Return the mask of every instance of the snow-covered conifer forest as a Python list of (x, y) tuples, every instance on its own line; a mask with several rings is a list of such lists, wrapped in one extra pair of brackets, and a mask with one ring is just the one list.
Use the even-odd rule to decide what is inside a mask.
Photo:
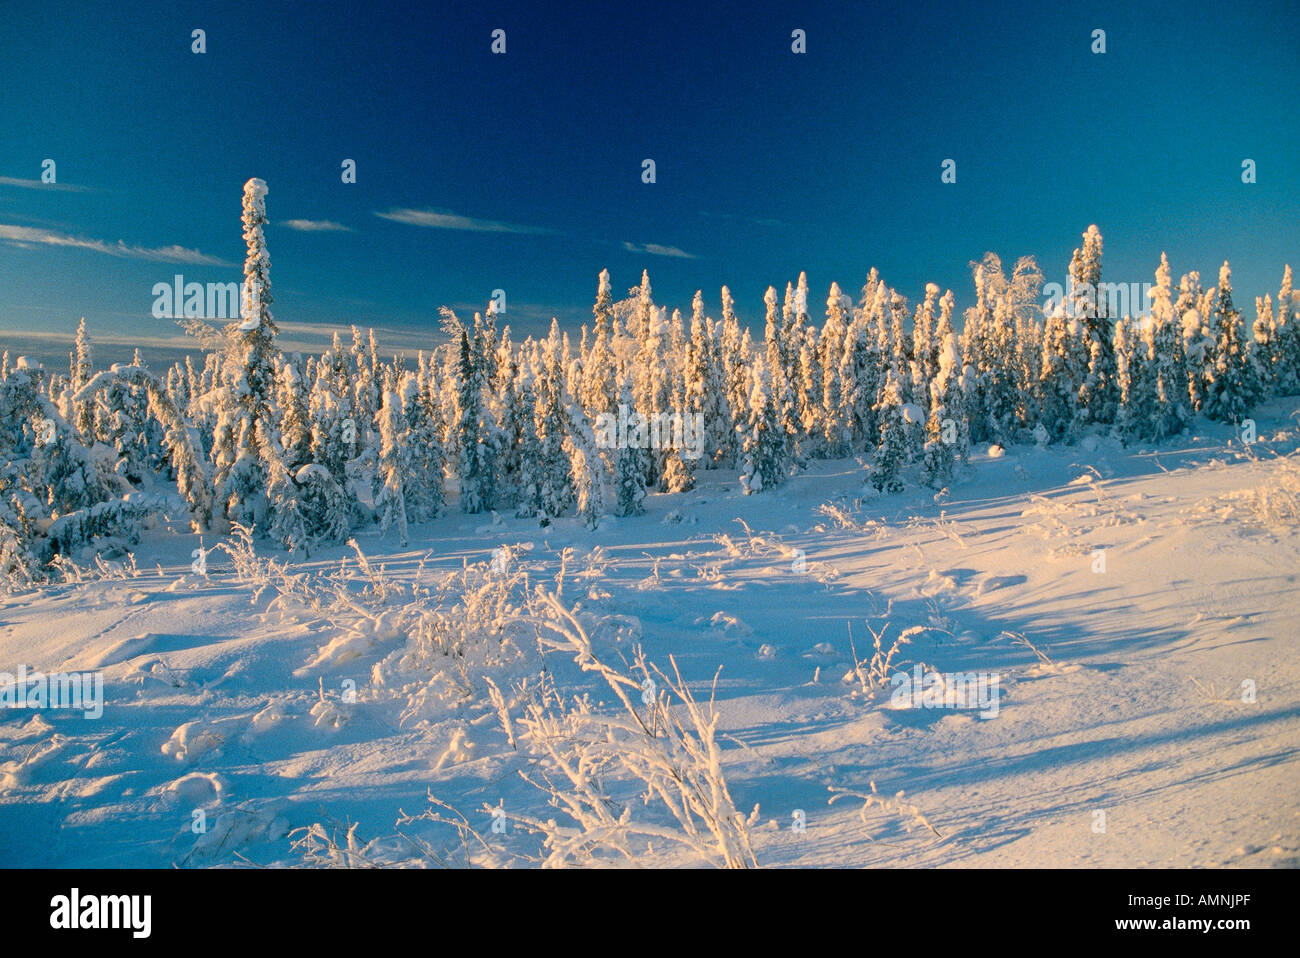
[[(971, 268), (974, 304), (958, 314), (952, 289), (895, 290), (877, 271), (814, 291), (801, 272), (765, 292), (761, 334), (742, 324), (727, 286), (683, 304), (657, 303), (648, 271), (622, 296), (607, 270), (595, 275), (590, 323), (519, 337), (490, 304), (469, 316), (446, 309), (418, 360), (388, 356), (374, 333), (354, 327), (317, 356), (278, 347), (266, 182), (250, 179), (243, 192), (244, 281), (241, 316), (220, 330), (193, 320), (194, 354), (173, 366), (97, 365), (92, 330), (82, 323), (66, 370), (5, 353), (0, 364), (0, 672), (0, 820), (9, 864), (39, 845), (48, 864), (592, 865), (1215, 865), (1297, 865), (1295, 578), (1300, 565), (1300, 325), (1290, 266), (1278, 265), (1278, 289), (1239, 303), (1229, 265), (1157, 263), (1140, 315), (1111, 315), (1098, 227), (1082, 232), (1065, 295), (1047, 299), (1036, 260), (987, 254)], [(96, 675), (101, 697), (59, 702), (58, 675)]]

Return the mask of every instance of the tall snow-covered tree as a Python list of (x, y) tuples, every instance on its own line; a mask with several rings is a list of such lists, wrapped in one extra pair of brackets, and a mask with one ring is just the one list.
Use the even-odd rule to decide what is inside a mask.
[(1143, 324), (1139, 354), (1146, 370), (1137, 388), (1136, 415), (1132, 425), (1137, 435), (1146, 440), (1159, 441), (1182, 430), (1189, 419), (1186, 366), (1183, 360), (1183, 340), (1172, 302), (1171, 275), (1166, 255), (1162, 252), (1161, 263), (1155, 274), (1156, 282), (1150, 292), (1151, 302), (1149, 321)]
[(1187, 387), (1190, 407), (1193, 412), (1200, 411), (1205, 403), (1207, 384), (1213, 374), (1215, 339), (1210, 330), (1206, 298), (1201, 288), (1199, 272), (1193, 270), (1181, 277), (1179, 295), (1174, 307), (1175, 316), (1179, 324), (1183, 342), (1183, 351), (1188, 380)]
[(386, 390), (383, 394), (379, 417), (379, 477), (382, 484), (375, 503), (377, 516), (383, 533), (396, 528), (400, 544), (404, 546), (409, 541), (404, 488), (406, 478), (410, 473), (410, 449), (405, 440), (400, 399), (394, 391)]
[[(822, 374), (821, 421), (825, 451), (828, 457), (837, 458), (848, 454), (852, 425), (847, 418), (844, 385), (841, 376), (841, 369), (846, 349), (849, 315), (849, 299), (834, 281), (830, 288), (826, 304), (826, 317), (818, 340), (819, 362)], [(849, 349), (851, 355), (852, 346), (850, 342)]]
[(1115, 363), (1114, 378), (1117, 397), (1116, 413), (1114, 419), (1115, 432), (1126, 441), (1140, 431), (1143, 411), (1139, 406), (1144, 394), (1142, 386), (1145, 372), (1137, 350), (1138, 339), (1130, 317), (1126, 316), (1114, 324), (1112, 351)]
[(535, 423), (539, 447), (538, 494), (539, 516), (543, 524), (548, 524), (550, 519), (564, 515), (575, 500), (571, 461), (565, 446), (567, 435), (564, 386), (560, 340), (557, 327), (553, 322), (551, 334), (543, 344), (540, 375), (536, 383)]
[(1079, 414), (1084, 422), (1112, 422), (1114, 417), (1115, 397), (1112, 318), (1108, 314), (1109, 304), (1101, 289), (1102, 267), (1102, 237), (1096, 225), (1090, 225), (1083, 235), (1083, 246), (1075, 252), (1071, 267), (1074, 290), (1073, 302), (1075, 309), (1073, 317), (1082, 324), (1083, 351), (1088, 358), (1087, 374), (1081, 386)]
[(445, 498), (443, 482), (446, 459), (433, 385), (430, 381), (428, 365), (420, 363), (416, 372), (406, 374), (402, 383), (402, 406), (404, 417), (404, 441), (408, 446), (409, 472), (402, 481), (407, 519), (418, 523), (431, 520), (441, 514)]
[(1287, 264), (1275, 306), (1276, 310), (1278, 369), (1278, 393), (1282, 395), (1294, 395), (1300, 392), (1300, 316), (1297, 312), (1292, 283), (1292, 268)]
[(593, 417), (614, 411), (615, 403), (615, 366), (611, 349), (614, 316), (610, 276), (606, 269), (599, 274), (597, 296), (593, 311), (594, 320), (592, 344), (589, 356), (584, 357), (584, 375), (581, 398), (588, 415)]
[(604, 491), (604, 466), (598, 451), (595, 435), (584, 411), (576, 398), (566, 393), (565, 398), (566, 428), (566, 445), (569, 456), (575, 503), (578, 515), (587, 529), (594, 530), (605, 512)]
[[(644, 513), (644, 502), (647, 492), (645, 484), (645, 467), (643, 461), (643, 451), (636, 444), (624, 441), (617, 445), (615, 477), (616, 494), (615, 515), (622, 517), (638, 515)], [(625, 384), (619, 399), (621, 405), (631, 408), (632, 402), (630, 387)]]
[[(70, 388), (74, 393), (79, 390), (90, 380), (94, 373), (91, 355), (91, 343), (84, 316), (82, 317), (76, 334), (74, 351), (70, 367)], [(71, 415), (70, 422), (85, 442), (93, 442), (95, 433), (95, 406), (92, 402), (72, 403), (69, 411)]]
[(1274, 315), (1271, 295), (1267, 294), (1263, 297), (1256, 297), (1256, 318), (1252, 328), (1253, 338), (1250, 349), (1258, 364), (1261, 377), (1261, 387), (1265, 395), (1271, 394), (1277, 386), (1279, 368), (1278, 329)]
[(263, 230), (267, 220), (265, 200), (268, 186), (262, 179), (252, 178), (244, 186), (242, 223), (246, 248), (241, 321), (227, 325), (223, 391), (218, 414), (215, 477), (220, 502), (226, 518), (266, 531), (267, 469), (258, 446), (257, 426), (261, 421), (274, 426), (272, 409), (278, 358), (275, 340), (277, 329), (270, 310), (273, 300), (270, 278), (270, 259)]
[(957, 341), (950, 325), (942, 331), (938, 346), (935, 375), (930, 384), (931, 397), (924, 449), (924, 467), (927, 484), (934, 488), (944, 488), (952, 482), (957, 464), (967, 458), (969, 443), (969, 427), (964, 404), (965, 393), (961, 381), (962, 364), (958, 354)]
[(771, 384), (771, 397), (780, 426), (780, 431), (785, 448), (782, 454), (785, 458), (793, 459), (797, 457), (796, 443), (799, 427), (798, 412), (793, 388), (788, 378), (788, 371), (791, 365), (788, 358), (788, 346), (784, 339), (785, 324), (778, 308), (778, 297), (774, 287), (769, 286), (765, 295), (765, 356)]
[(894, 493), (903, 491), (902, 469), (906, 461), (906, 439), (902, 397), (899, 379), (892, 367), (887, 373), (885, 386), (876, 410), (880, 433), (880, 439), (873, 455), (869, 478), (872, 485), (880, 492)]
[(755, 356), (752, 368), (748, 426), (742, 447), (743, 463), (740, 482), (745, 495), (772, 488), (784, 482), (788, 475), (792, 464), (778, 409), (772, 397), (770, 372), (763, 356)]
[(1212, 372), (1207, 385), (1205, 409), (1208, 415), (1223, 422), (1238, 422), (1246, 416), (1258, 400), (1260, 375), (1253, 357), (1249, 351), (1240, 314), (1233, 302), (1230, 267), (1226, 261), (1220, 269), (1212, 328), (1215, 342)]
[(748, 423), (749, 399), (748, 365), (750, 358), (745, 339), (742, 335), (738, 318), (734, 310), (734, 301), (728, 287), (723, 286), (721, 290), (721, 328), (719, 342), (719, 358), (726, 385), (727, 407), (731, 415), (730, 443), (727, 452), (728, 464), (738, 464), (742, 453), (743, 435)]

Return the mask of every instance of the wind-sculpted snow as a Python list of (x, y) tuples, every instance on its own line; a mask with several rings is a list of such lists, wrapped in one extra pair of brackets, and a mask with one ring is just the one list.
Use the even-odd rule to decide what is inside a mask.
[(1294, 514), (1295, 401), (1263, 407), (1259, 441), (1244, 447), (1228, 425), (1157, 446), (1015, 446), (1001, 459), (978, 457), (943, 495), (864, 491), (851, 460), (826, 460), (770, 497), (746, 496), (733, 477), (707, 476), (690, 493), (648, 493), (644, 513), (592, 531), (579, 517), (557, 519), (539, 533), (534, 519), (456, 515), (411, 524), (405, 550), (373, 528), (308, 560), (288, 556), (242, 529), (205, 542), (206, 574), (193, 571), (197, 533), (146, 529), (129, 562), (63, 562), (64, 582), (8, 597), (0, 608), (0, 672), (101, 673), (103, 717), (42, 707), (0, 711), (0, 822), (3, 864), (205, 866), (858, 865), (1296, 865), (1300, 860), (1294, 769), (1300, 750), (1294, 575), (1300, 561)]

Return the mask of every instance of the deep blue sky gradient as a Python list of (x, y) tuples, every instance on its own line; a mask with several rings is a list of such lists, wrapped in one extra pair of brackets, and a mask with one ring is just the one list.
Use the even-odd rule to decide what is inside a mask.
[[(1208, 286), (1229, 257), (1240, 304), (1253, 316), (1253, 296), (1276, 291), (1285, 261), (1300, 267), (1300, 123), (1300, 4), (1287, 0), (1222, 3), (680, 3), (506, 3), (371, 5), (335, 3), (0, 3), (0, 177), (34, 181), (46, 156), (57, 161), (59, 182), (82, 191), (0, 186), (0, 224), (152, 249), (178, 243), (233, 266), (178, 265), (75, 248), (0, 242), (0, 329), (72, 330), (84, 314), (93, 330), (171, 336), (173, 323), (151, 317), (152, 285), (179, 272), (200, 283), (239, 278), (241, 184), (252, 175), (267, 180), (276, 318), (287, 323), (351, 323), (436, 332), (439, 303), (471, 308), (504, 287), (514, 327), (534, 332), (553, 314), (572, 329), (589, 318), (597, 272), (607, 266), (621, 295), (649, 267), (657, 301), (686, 309), (697, 287), (716, 317), (719, 286), (730, 284), (743, 317), (761, 323), (763, 290), (807, 272), (819, 305), (832, 279), (856, 296), (870, 266), (915, 302), (929, 280), (972, 300), (968, 263), (993, 249), (1008, 263), (1029, 252), (1057, 282), (1089, 222), (1105, 234), (1105, 279), (1149, 282), (1163, 248), (1176, 275), (1198, 268)], [(434, 209), (537, 231), (483, 232), (424, 228), (376, 216), (393, 208)], [(350, 232), (298, 232), (280, 225), (286, 219), (335, 220)], [(693, 259), (628, 251), (623, 244), (675, 246)], [(507, 55), (489, 53), (490, 31), (507, 29)], [(957, 160), (958, 184), (940, 183), (940, 161)], [(808, 54), (791, 54), (790, 31), (807, 30)], [(206, 29), (207, 54), (191, 54), (190, 31)], [(1107, 54), (1090, 53), (1092, 29), (1107, 30)], [(1241, 160), (1258, 162), (1258, 183), (1241, 184)], [(641, 160), (655, 158), (659, 182), (641, 183)], [(357, 160), (357, 184), (340, 182), (342, 159)]]

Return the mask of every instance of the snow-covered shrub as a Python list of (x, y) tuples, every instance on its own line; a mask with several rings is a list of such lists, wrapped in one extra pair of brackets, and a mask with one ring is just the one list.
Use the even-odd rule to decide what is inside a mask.
[(913, 637), (926, 631), (925, 626), (913, 626), (901, 632), (886, 649), (883, 643), (884, 637), (889, 627), (888, 622), (877, 631), (866, 625), (874, 640), (872, 656), (868, 659), (859, 659), (852, 637), (851, 625), (849, 634), (854, 666), (842, 678), (847, 683), (857, 682), (857, 691), (869, 695), (889, 684), (894, 668), (894, 659), (904, 645), (910, 644)]
[(1201, 512), (1210, 514), (1219, 520), (1238, 519), (1252, 524), (1279, 531), (1300, 527), (1300, 459), (1293, 455), (1263, 462), (1257, 460), (1256, 467), (1263, 479), (1255, 485), (1220, 496), (1210, 502), (1198, 504)]
[(549, 804), (563, 814), (565, 822), (506, 811), (505, 815), (543, 838), (544, 866), (559, 867), (610, 855), (634, 861), (653, 846), (682, 849), (708, 862), (728, 868), (756, 867), (749, 834), (758, 817), (758, 806), (746, 817), (735, 806), (723, 771), (717, 713), (711, 696), (706, 706), (696, 700), (671, 657), (671, 676), (647, 661), (638, 647), (629, 670), (618, 670), (598, 657), (593, 647), (591, 620), (566, 605), (557, 594), (538, 587), (529, 605), (542, 647), (571, 654), (582, 671), (596, 673), (620, 703), (614, 712), (599, 710), (589, 695), (566, 698), (551, 684), (516, 690), (521, 701), (518, 715), (494, 686), (491, 692), (506, 734), (542, 763), (537, 773), (520, 773), (547, 796)]

